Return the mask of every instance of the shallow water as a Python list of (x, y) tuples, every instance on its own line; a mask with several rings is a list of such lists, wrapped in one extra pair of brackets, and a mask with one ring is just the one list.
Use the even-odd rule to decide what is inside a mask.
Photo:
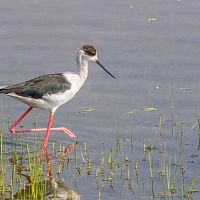
[[(156, 127), (159, 123), (160, 114), (164, 112), (166, 121), (165, 125), (167, 138), (167, 156), (174, 157), (178, 143), (172, 135), (170, 102), (173, 98), (174, 105), (173, 116), (175, 121), (183, 124), (179, 127), (175, 126), (174, 133), (182, 131), (188, 144), (185, 149), (187, 162), (192, 154), (199, 154), (197, 131), (191, 129), (200, 117), (200, 81), (199, 77), (200, 71), (199, 46), (200, 42), (199, 31), (200, 33), (199, 16), (200, 3), (198, 0), (180, 1), (171, 0), (167, 1), (155, 0), (116, 1), (112, 0), (108, 1), (63, 1), (42, 1), (36, 0), (31, 2), (23, 0), (17, 1), (6, 0), (0, 2), (0, 85), (7, 85), (21, 82), (39, 75), (67, 71), (72, 71), (76, 68), (75, 63), (75, 53), (77, 48), (84, 44), (92, 44), (97, 48), (99, 60), (116, 76), (116, 80), (112, 79), (92, 62), (89, 67), (89, 76), (87, 82), (74, 98), (55, 113), (54, 126), (65, 126), (76, 134), (80, 143), (87, 143), (94, 159), (99, 158), (103, 142), (106, 153), (110, 151), (110, 145), (115, 139), (116, 131), (120, 133), (122, 138), (133, 138), (134, 158), (132, 162), (143, 157), (143, 141), (148, 139), (150, 144), (154, 144), (160, 139), (160, 129)], [(0, 112), (6, 122), (8, 112), (13, 113), (14, 120), (27, 107), (7, 97), (1, 96), (0, 101)], [(81, 177), (77, 183), (77, 190), (81, 195), (81, 199), (97, 199), (97, 192), (94, 182), (86, 177)], [(123, 192), (121, 198), (118, 192), (113, 192), (108, 189), (102, 195), (102, 199), (121, 199), (125, 198), (136, 199), (148, 196), (147, 188), (146, 194), (139, 190), (128, 197)], [(188, 164), (187, 168), (190, 178), (199, 170), (199, 159), (198, 156), (193, 164)], [(37, 111), (41, 126), (46, 126), (48, 113)], [(60, 140), (68, 140), (67, 136), (52, 134), (51, 137)], [(157, 108), (157, 111), (145, 112), (144, 108)], [(92, 107), (95, 111), (87, 113), (81, 111)], [(149, 175), (145, 165), (143, 171), (145, 178)], [(32, 125), (31, 117), (26, 120), (27, 124)], [(116, 183), (117, 190), (121, 185)], [(131, 111), (135, 112), (131, 115), (127, 115)], [(5, 134), (7, 129), (5, 125), (4, 130)]]

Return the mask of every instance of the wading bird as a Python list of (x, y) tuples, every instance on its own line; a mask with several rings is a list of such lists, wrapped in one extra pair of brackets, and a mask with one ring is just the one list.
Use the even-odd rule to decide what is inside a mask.
[[(16, 133), (25, 132), (46, 132), (42, 147), (46, 149), (50, 132), (53, 131), (60, 131), (68, 135), (72, 138), (76, 138), (76, 136), (69, 130), (64, 127), (60, 127), (54, 128), (51, 127), (55, 111), (62, 105), (69, 101), (79, 90), (82, 86), (86, 80), (88, 75), (88, 61), (94, 61), (112, 77), (115, 78), (99, 61), (97, 57), (97, 51), (93, 46), (89, 45), (85, 45), (77, 50), (76, 61), (78, 68), (77, 73), (68, 72), (53, 74), (51, 74), (40, 76), (22, 83), (16, 84), (11, 86), (7, 86), (0, 89), (0, 93), (3, 93), (24, 103), (28, 105), (29, 107), (16, 121), (9, 129), (12, 134)], [(17, 125), (25, 118), (27, 114), (31, 112), (33, 108), (35, 108), (50, 111), (50, 113), (47, 128), (41, 128), (18, 130), (16, 129)]]

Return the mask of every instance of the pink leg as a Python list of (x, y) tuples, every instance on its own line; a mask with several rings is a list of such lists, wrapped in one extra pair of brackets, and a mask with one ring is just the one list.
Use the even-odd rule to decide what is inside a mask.
[(51, 161), (49, 157), (48, 151), (45, 147), (45, 151), (44, 149), (47, 161), (48, 173), (49, 177), (53, 177), (53, 171), (51, 166), (51, 162), (49, 161)]
[(45, 148), (45, 150), (48, 142), (48, 140), (49, 136), (52, 123), (53, 119), (53, 114), (51, 111), (50, 114), (48, 124), (46, 131), (45, 138), (43, 142), (43, 148)]
[(42, 146), (46, 148), (50, 131), (60, 131), (66, 134), (70, 137), (72, 138), (76, 138), (76, 136), (69, 130), (64, 127), (51, 128), (52, 123), (53, 119), (53, 114), (51, 111), (50, 114), (47, 128), (40, 128), (30, 129), (26, 129), (16, 130), (16, 126), (25, 118), (28, 113), (30, 113), (33, 108), (34, 107), (29, 107), (19, 118), (9, 129), (9, 130), (12, 134), (15, 133), (20, 133), (37, 132), (46, 132), (45, 138)]
[(17, 120), (12, 126), (11, 124), (11, 128), (10, 126), (9, 131), (13, 134), (17, 132), (16, 130), (16, 126), (26, 117), (26, 115), (32, 111), (33, 107), (29, 107)]
[[(75, 135), (69, 130), (64, 127), (58, 127), (54, 128), (50, 128), (50, 131), (54, 131), (58, 132), (60, 131), (66, 134), (70, 137), (72, 138), (76, 138), (76, 135)], [(34, 129), (27, 129), (19, 130), (15, 130), (15, 133), (21, 133), (36, 132), (46, 132), (47, 130), (47, 128), (34, 128), (36, 129), (32, 128)]]

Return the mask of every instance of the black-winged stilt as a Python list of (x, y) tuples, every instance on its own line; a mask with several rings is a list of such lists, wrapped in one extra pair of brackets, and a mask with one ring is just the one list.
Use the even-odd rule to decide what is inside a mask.
[[(43, 143), (43, 148), (46, 148), (50, 132), (51, 131), (61, 131), (66, 134), (73, 138), (77, 137), (69, 130), (64, 127), (60, 127), (54, 128), (51, 127), (53, 119), (54, 114), (57, 108), (69, 101), (79, 90), (82, 86), (87, 78), (88, 74), (88, 61), (94, 61), (102, 68), (111, 76), (115, 78), (109, 71), (105, 69), (103, 65), (98, 61), (96, 49), (90, 45), (85, 45), (77, 50), (76, 58), (76, 62), (78, 67), (78, 71), (76, 73), (68, 72), (40, 76), (22, 83), (6, 87), (0, 88), (0, 93), (3, 93), (20, 101), (28, 105), (29, 107), (17, 120), (9, 129), (10, 133), (29, 132), (46, 132), (46, 134)], [(16, 126), (20, 123), (33, 108), (36, 108), (50, 111), (50, 113), (47, 128), (28, 129), (20, 130), (16, 130)]]

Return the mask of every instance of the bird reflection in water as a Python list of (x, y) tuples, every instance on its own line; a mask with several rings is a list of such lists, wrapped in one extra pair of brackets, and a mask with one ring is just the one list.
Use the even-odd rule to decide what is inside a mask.
[[(43, 150), (43, 151), (40, 157), (39, 156), (40, 161), (46, 160), (47, 162), (48, 177), (44, 180), (39, 182), (39, 185), (44, 186), (43, 194), (38, 195), (42, 198), (38, 198), (40, 199), (55, 200), (59, 199), (60, 200), (80, 200), (80, 195), (76, 194), (78, 193), (72, 189), (65, 186), (63, 182), (56, 182), (55, 177), (54, 179), (53, 172), (51, 162), (51, 160), (47, 149), (45, 150)], [(32, 179), (31, 175), (24, 173), (24, 170), (26, 173), (25, 167), (16, 163), (15, 159), (11, 159), (10, 161), (12, 165), (15, 164), (17, 173), (26, 178), (26, 179), (28, 183), (25, 188), (15, 194), (12, 199), (21, 199), (32, 200), (30, 197), (30, 192), (33, 182), (32, 184)], [(71, 144), (66, 147), (65, 149), (65, 153), (68, 157), (70, 152), (73, 149), (76, 144), (75, 142), (75, 144)], [(7, 200), (10, 199), (9, 197)]]
[[(73, 190), (67, 187), (65, 187), (63, 183), (57, 183), (53, 177), (53, 174), (50, 159), (47, 149), (45, 150), (44, 151), (47, 160), (48, 172), (49, 177), (47, 183), (46, 196), (47, 200), (51, 200), (55, 199), (55, 195), (56, 193), (56, 198), (60, 200), (80, 200), (80, 195), (79, 195)], [(65, 152), (68, 156), (69, 154), (76, 144), (75, 142), (75, 144), (71, 144), (66, 147), (65, 150)]]

